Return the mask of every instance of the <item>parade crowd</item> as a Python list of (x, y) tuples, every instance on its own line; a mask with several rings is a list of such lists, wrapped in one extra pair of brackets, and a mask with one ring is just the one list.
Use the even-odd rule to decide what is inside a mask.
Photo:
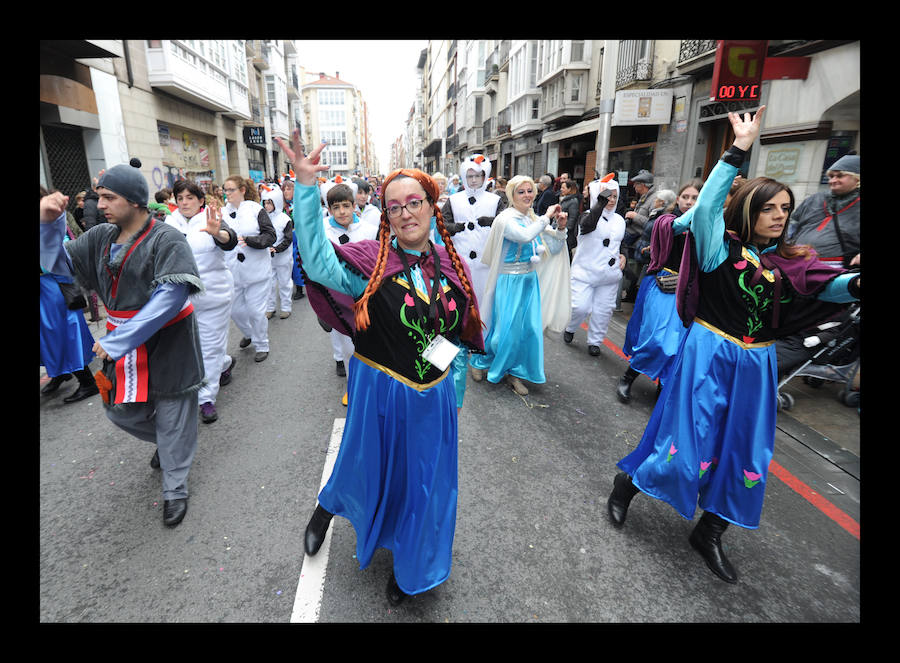
[[(829, 191), (812, 195), (798, 205), (789, 186), (766, 177), (744, 179), (738, 172), (759, 134), (763, 106), (754, 116), (729, 114), (735, 140), (704, 181), (692, 179), (675, 191), (655, 188), (653, 174), (643, 170), (629, 180), (638, 196), (626, 202), (623, 181), (601, 172), (582, 187), (567, 175), (493, 177), (485, 155), (470, 155), (453, 176), (401, 168), (382, 178), (324, 178), (323, 143), (307, 154), (295, 133), (290, 144), (277, 140), (293, 170), (259, 184), (236, 174), (206, 189), (186, 178), (151, 196), (138, 159), (100, 172), (90, 189), (77, 195), (74, 215), (66, 195), (41, 189), (41, 361), (49, 379), (41, 393), (51, 394), (74, 375), (79, 385), (63, 402), (73, 403), (98, 394), (113, 425), (156, 446), (150, 464), (161, 473), (164, 525), (177, 526), (187, 514), (189, 470), (197, 448), (199, 425), (217, 421), (217, 392), (231, 381), (236, 358), (227, 354), (231, 321), (241, 333), (240, 348), (253, 347), (255, 363), (268, 359), (268, 320), (290, 317), (294, 300), (306, 298), (330, 338), (336, 374), (346, 378), (346, 424), (333, 472), (317, 498), (305, 534), (305, 552), (315, 556), (335, 515), (348, 519), (356, 531), (359, 566), (365, 569), (378, 547), (393, 551), (393, 572), (386, 589), (391, 605), (441, 584), (450, 574), (457, 501), (457, 425), (470, 374), (474, 382), (507, 383), (519, 396), (545, 382), (544, 343), (556, 338), (569, 345), (586, 322), (588, 356), (600, 355), (611, 317), (624, 298), (634, 302), (623, 349), (630, 365), (615, 387), (620, 402), (630, 402), (632, 383), (641, 375), (658, 383), (656, 404), (639, 445), (618, 463), (606, 509), (614, 526), (623, 526), (633, 498), (641, 493), (666, 502), (688, 521), (703, 511), (689, 541), (717, 577), (735, 583), (738, 574), (725, 555), (720, 540), (728, 525), (758, 528), (774, 441), (778, 377), (810, 328), (837, 317), (859, 297), (859, 156), (847, 154), (829, 169)], [(84, 317), (100, 321), (98, 299), (106, 309), (106, 334), (94, 340)], [(97, 358), (103, 366), (92, 375), (88, 366)]]

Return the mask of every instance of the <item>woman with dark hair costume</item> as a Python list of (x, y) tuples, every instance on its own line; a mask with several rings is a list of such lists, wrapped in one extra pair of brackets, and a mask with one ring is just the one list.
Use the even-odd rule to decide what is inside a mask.
[[(468, 268), (456, 253), (436, 203), (440, 190), (432, 178), (416, 168), (394, 171), (384, 180), (378, 239), (338, 244), (328, 241), (321, 218), (316, 174), (328, 166), (317, 165), (324, 143), (305, 157), (300, 148), (299, 132), (294, 132), (291, 148), (278, 141), (297, 174), (294, 219), (310, 302), (317, 315), (333, 328), (352, 336), (355, 352), (347, 365), (349, 404), (340, 449), (331, 476), (318, 497), (318, 505), (305, 531), (306, 554), (317, 554), (334, 513), (349, 519), (357, 534), (356, 554), (361, 568), (368, 566), (377, 547), (390, 549), (393, 554), (393, 572), (386, 590), (390, 603), (395, 606), (407, 595), (425, 592), (449, 577), (457, 506), (457, 401), (451, 365), (462, 343), (475, 352), (483, 352), (482, 326)], [(429, 239), (433, 214), (445, 246), (435, 246)]]
[(702, 180), (691, 180), (680, 188), (675, 201), (666, 212), (654, 219), (648, 219), (644, 234), (649, 231), (649, 243), (644, 252), (650, 253), (645, 275), (641, 280), (634, 307), (628, 322), (622, 351), (629, 358), (629, 367), (616, 386), (617, 398), (624, 403), (630, 402), (632, 383), (641, 372), (652, 380), (658, 380), (658, 396), (686, 329), (680, 322), (675, 302), (675, 291), (685, 238), (687, 231), (680, 229), (677, 233), (673, 231), (675, 221), (694, 205), (702, 187)]
[(198, 393), (200, 415), (203, 423), (212, 423), (218, 419), (216, 403), (220, 385), (228, 383), (235, 360), (227, 354), (234, 286), (233, 276), (226, 263), (226, 253), (237, 246), (237, 234), (221, 217), (221, 207), (216, 204), (216, 198), (210, 194), (211, 204), (207, 204), (207, 195), (196, 182), (183, 179), (175, 182), (172, 191), (178, 208), (165, 218), (165, 222), (181, 231), (190, 245), (205, 291), (191, 297), (196, 316), (206, 378)]
[(671, 504), (682, 517), (691, 520), (698, 505), (704, 512), (688, 540), (719, 578), (734, 583), (738, 575), (721, 548), (721, 537), (729, 523), (753, 530), (759, 526), (769, 463), (773, 453), (777, 395), (776, 338), (805, 325), (825, 308), (818, 302), (847, 302), (859, 297), (859, 276), (823, 264), (808, 247), (790, 245), (783, 240), (794, 201), (789, 187), (767, 177), (752, 178), (735, 193), (723, 215), (723, 203), (744, 156), (759, 134), (763, 105), (752, 118), (729, 113), (736, 140), (709, 175), (695, 205), (676, 220), (675, 232), (689, 225), (676, 294), (678, 312), (687, 330), (640, 443), (634, 451), (620, 461), (607, 511), (615, 526), (624, 524), (630, 500), (639, 491)]

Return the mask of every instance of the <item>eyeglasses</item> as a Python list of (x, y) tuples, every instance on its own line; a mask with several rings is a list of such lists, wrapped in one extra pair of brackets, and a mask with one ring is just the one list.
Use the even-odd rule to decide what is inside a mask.
[(224, 193), (229, 194), (237, 191), (239, 189), (235, 188), (223, 188)]
[(405, 209), (411, 214), (413, 214), (421, 208), (425, 201), (421, 199), (414, 199), (409, 201), (406, 205), (392, 205), (386, 208), (387, 213), (389, 218), (397, 218), (402, 214), (402, 210)]

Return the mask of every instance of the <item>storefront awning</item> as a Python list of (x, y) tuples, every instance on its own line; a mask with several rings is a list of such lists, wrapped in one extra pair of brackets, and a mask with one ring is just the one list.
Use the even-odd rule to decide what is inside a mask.
[(593, 118), (591, 119), (582, 121), (558, 130), (543, 133), (541, 143), (545, 144), (585, 134), (594, 131), (598, 131), (600, 126), (599, 118)]

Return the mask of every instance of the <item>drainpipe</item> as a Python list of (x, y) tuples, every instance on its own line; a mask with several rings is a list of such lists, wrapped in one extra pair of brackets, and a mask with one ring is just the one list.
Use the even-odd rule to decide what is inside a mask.
[[(598, 131), (595, 145), (596, 155), (595, 168), (602, 176), (606, 174), (608, 166), (608, 153), (610, 141), (611, 124), (615, 101), (616, 71), (617, 67), (619, 40), (606, 40), (604, 46), (601, 74), (601, 99), (599, 103)], [(585, 172), (585, 179), (593, 178), (593, 174)]]
[(125, 40), (122, 41), (123, 49), (126, 67), (128, 85), (129, 89), (133, 87), (134, 81), (128, 42)]

